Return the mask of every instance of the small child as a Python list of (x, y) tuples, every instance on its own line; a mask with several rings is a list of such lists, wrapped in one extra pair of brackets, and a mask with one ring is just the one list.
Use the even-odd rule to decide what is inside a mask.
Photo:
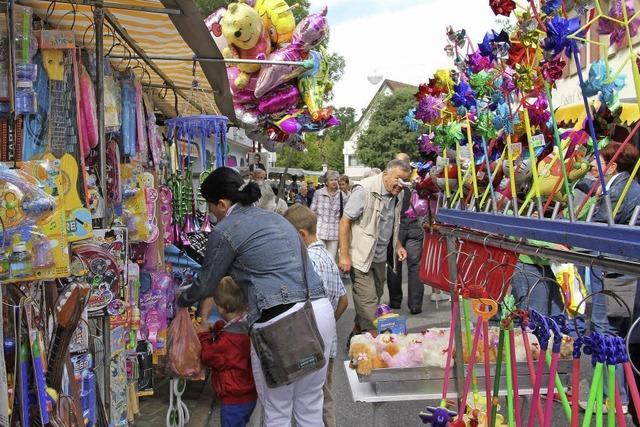
[[(331, 301), (335, 314), (336, 322), (348, 307), (348, 300), (338, 267), (333, 257), (327, 250), (322, 242), (318, 240), (316, 235), (317, 223), (317, 215), (305, 205), (299, 204), (294, 204), (285, 212), (284, 216), (298, 231), (308, 249), (309, 257), (316, 272), (322, 280), (327, 298)], [(337, 335), (334, 334), (330, 352), (330, 358), (327, 371), (327, 376), (323, 390), (324, 394), (323, 421), (325, 427), (336, 427), (333, 398), (331, 390), (333, 363), (337, 355)]]
[(221, 402), (221, 427), (228, 427), (246, 426), (256, 405), (257, 397), (252, 371), (250, 356), (250, 348), (249, 327), (246, 314), (247, 306), (246, 298), (240, 288), (231, 277), (224, 277), (214, 292), (214, 300), (222, 320), (217, 321), (213, 326), (212, 331), (202, 332), (198, 334), (202, 346), (201, 357), (203, 365), (212, 368), (211, 382), (214, 389)]

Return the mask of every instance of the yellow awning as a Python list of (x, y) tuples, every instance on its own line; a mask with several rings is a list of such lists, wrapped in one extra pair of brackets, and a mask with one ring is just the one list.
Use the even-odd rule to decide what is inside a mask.
[[(557, 122), (567, 124), (573, 123), (577, 126), (581, 126), (586, 116), (584, 105), (581, 103), (564, 106), (557, 108), (555, 114)], [(620, 119), (623, 125), (631, 125), (640, 119), (640, 110), (637, 103), (621, 103), (620, 106), (622, 110)]]
[[(117, 4), (137, 8), (152, 8), (160, 10), (171, 8), (179, 10), (181, 14), (173, 15), (137, 10), (129, 10), (105, 6), (104, 51), (116, 55), (126, 54), (125, 48), (117, 45), (114, 31), (118, 40), (131, 39), (155, 65), (157, 72), (141, 60), (113, 59), (110, 63), (119, 71), (131, 66), (145, 85), (149, 85), (149, 76), (141, 71), (144, 67), (149, 73), (151, 82), (149, 90), (153, 92), (156, 105), (167, 117), (176, 116), (175, 99), (172, 89), (167, 91), (160, 88), (167, 85), (167, 79), (177, 88), (178, 102), (177, 108), (179, 113), (200, 114), (222, 114), (235, 120), (225, 69), (223, 63), (198, 64), (196, 68), (196, 79), (203, 90), (192, 91), (192, 64), (188, 62), (153, 60), (153, 56), (166, 55), (189, 58), (195, 56), (222, 57), (208, 31), (193, 0), (118, 0)], [(20, 4), (34, 8), (35, 14), (54, 28), (74, 31), (77, 45), (89, 49), (95, 49), (92, 6), (80, 1), (76, 4), (38, 0), (21, 0)], [(188, 107), (188, 100), (197, 105)], [(111, 29), (117, 25), (122, 32)], [(129, 48), (135, 57), (136, 52)]]

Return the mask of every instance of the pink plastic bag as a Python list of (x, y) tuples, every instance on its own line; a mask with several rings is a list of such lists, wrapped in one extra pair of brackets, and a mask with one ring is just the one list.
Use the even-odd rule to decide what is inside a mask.
[(204, 379), (204, 371), (200, 360), (201, 345), (187, 308), (180, 308), (170, 325), (168, 331), (168, 343), (169, 359), (168, 368), (173, 376), (196, 380), (200, 380)]

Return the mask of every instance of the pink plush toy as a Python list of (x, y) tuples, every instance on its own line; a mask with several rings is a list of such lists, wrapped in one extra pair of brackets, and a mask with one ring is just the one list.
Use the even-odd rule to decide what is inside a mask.
[(403, 348), (394, 356), (392, 356), (386, 351), (381, 354), (381, 359), (391, 368), (408, 368), (422, 366), (423, 364), (423, 354), (422, 343), (414, 342)]

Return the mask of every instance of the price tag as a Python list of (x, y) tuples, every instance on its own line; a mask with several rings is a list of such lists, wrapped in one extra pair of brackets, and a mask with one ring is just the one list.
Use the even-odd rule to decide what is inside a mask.
[(437, 159), (437, 166), (443, 168), (448, 166), (449, 164), (449, 158), (439, 157)]
[(543, 134), (540, 134), (532, 136), (530, 143), (531, 143), (534, 149), (543, 148), (546, 144), (545, 139)]
[(519, 158), (522, 153), (522, 144), (520, 143), (512, 143), (509, 147), (509, 151), (513, 159)]

